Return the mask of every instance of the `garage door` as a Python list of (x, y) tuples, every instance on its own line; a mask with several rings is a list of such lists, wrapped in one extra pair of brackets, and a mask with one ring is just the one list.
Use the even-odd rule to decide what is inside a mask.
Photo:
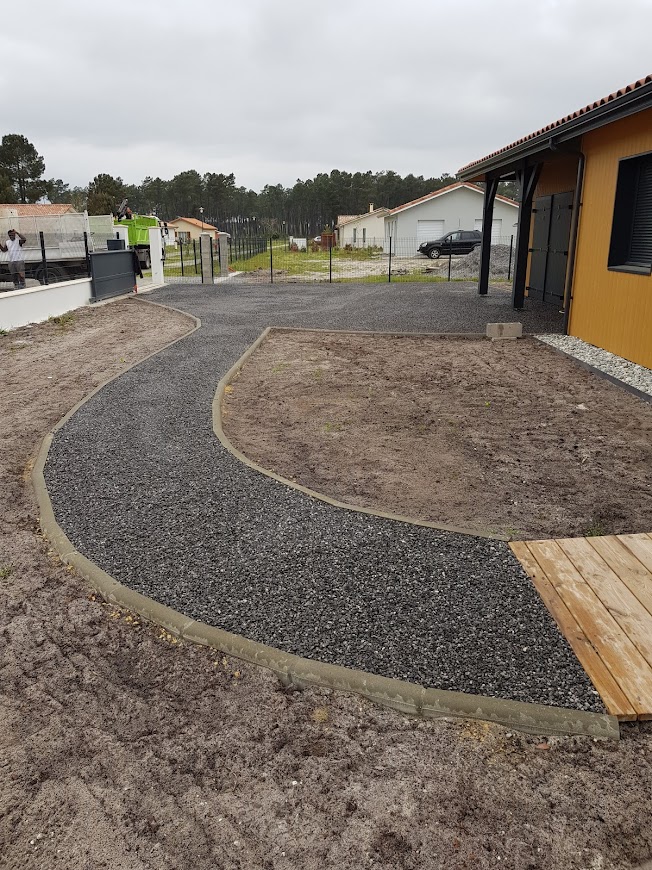
[[(498, 244), (502, 243), (502, 219), (494, 219), (492, 222), (492, 229), (491, 240), (492, 244)], [(475, 230), (482, 231), (482, 226), (483, 222), (482, 219), (476, 219), (474, 227)]]
[(442, 237), (445, 231), (445, 220), (417, 220), (417, 239), (418, 243), (436, 240)]

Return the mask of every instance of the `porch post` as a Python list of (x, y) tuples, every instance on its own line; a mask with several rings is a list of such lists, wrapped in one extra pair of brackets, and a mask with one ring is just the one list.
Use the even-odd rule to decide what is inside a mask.
[(532, 207), (534, 195), (541, 169), (541, 163), (531, 167), (524, 164), (516, 173), (520, 194), (520, 202), (517, 231), (517, 236), (512, 295), (512, 304), (515, 309), (522, 309), (524, 304), (525, 288), (529, 248)]
[(480, 269), (478, 285), (478, 295), (487, 295), (489, 279), (491, 246), (491, 239), (494, 204), (499, 182), (498, 178), (486, 179), (484, 195), (483, 210), (482, 238), (481, 247)]

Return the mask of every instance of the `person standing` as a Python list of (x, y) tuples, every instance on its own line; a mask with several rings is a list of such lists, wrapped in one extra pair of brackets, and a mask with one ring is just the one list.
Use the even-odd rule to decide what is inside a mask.
[(23, 257), (22, 246), (26, 243), (26, 238), (19, 232), (14, 229), (9, 229), (8, 236), (4, 244), (0, 242), (0, 251), (9, 253), (9, 270), (11, 274), (15, 289), (20, 289), (25, 288), (25, 263)]

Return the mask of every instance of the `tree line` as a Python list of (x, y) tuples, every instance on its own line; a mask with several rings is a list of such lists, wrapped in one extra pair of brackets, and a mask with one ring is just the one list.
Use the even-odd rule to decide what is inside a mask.
[[(319, 173), (313, 179), (299, 180), (289, 189), (281, 185), (267, 185), (259, 192), (237, 185), (234, 174), (210, 173), (201, 174), (195, 170), (184, 171), (167, 180), (148, 176), (138, 185), (125, 184), (121, 178), (102, 173), (97, 175), (86, 187), (72, 187), (60, 179), (44, 179), (45, 163), (32, 144), (23, 135), (6, 134), (0, 146), (0, 202), (33, 202), (72, 203), (76, 210), (97, 214), (115, 213), (125, 199), (133, 213), (155, 214), (164, 221), (179, 217), (193, 217), (236, 235), (313, 235), (332, 228), (340, 215), (357, 215), (368, 211), (371, 206), (393, 208), (454, 183), (455, 178), (447, 173), (431, 178), (409, 174), (403, 177), (392, 171), (351, 173), (334, 169), (329, 173)], [(503, 184), (500, 191), (503, 195), (515, 196), (515, 185)]]

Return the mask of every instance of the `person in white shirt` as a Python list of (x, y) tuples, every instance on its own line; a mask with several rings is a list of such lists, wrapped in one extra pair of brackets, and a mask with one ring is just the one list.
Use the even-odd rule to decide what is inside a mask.
[(9, 270), (11, 274), (15, 289), (20, 289), (25, 288), (25, 263), (23, 258), (22, 247), (25, 243), (26, 239), (22, 234), (11, 228), (8, 232), (8, 237), (5, 243), (0, 242), (0, 251), (9, 253)]

